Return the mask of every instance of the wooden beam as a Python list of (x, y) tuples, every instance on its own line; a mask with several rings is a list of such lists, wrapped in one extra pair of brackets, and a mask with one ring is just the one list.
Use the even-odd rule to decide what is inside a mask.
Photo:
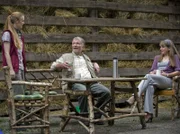
[[(48, 34), (47, 37), (42, 36), (44, 35), (36, 34), (24, 34), (25, 38), (25, 43), (67, 43), (71, 44), (72, 39), (77, 36), (79, 36), (85, 39), (86, 41), (86, 43), (96, 43), (100, 45), (100, 44), (102, 45), (106, 43), (116, 43), (139, 44), (145, 44), (143, 45), (150, 44), (159, 44), (160, 41), (168, 38), (169, 39), (173, 40), (173, 42), (177, 45), (179, 45), (180, 43), (180, 39), (178, 35), (172, 35), (174, 34), (169, 35), (165, 35), (163, 36), (159, 35), (149, 36), (125, 35), (118, 35), (100, 34), (62, 34)], [(61, 45), (63, 44), (58, 44)]]
[(90, 8), (102, 10), (114, 10), (126, 12), (138, 12), (153, 13), (172, 14), (180, 14), (180, 8), (179, 6), (175, 7), (174, 6), (170, 7), (165, 6), (153, 5), (135, 4), (127, 4), (120, 2), (106, 2), (96, 1), (78, 0), (0, 0), (0, 5), (5, 6), (23, 6), (42, 7), (50, 7), (69, 8)]
[[(119, 71), (119, 76), (122, 77), (131, 77), (129, 76), (133, 77), (137, 77), (144, 76), (147, 72), (148, 74), (149, 68), (119, 68), (118, 73)], [(102, 68), (99, 75), (101, 77), (112, 77), (113, 70), (111, 69), (113, 68)]]
[(25, 39), (26, 43), (71, 43), (72, 39), (77, 36), (79, 36), (85, 39), (86, 41), (86, 43), (107, 43), (127, 43), (131, 44), (132, 43), (137, 44), (135, 43), (150, 44), (159, 44), (160, 41), (168, 38), (169, 39), (174, 40), (172, 41), (176, 44), (180, 44), (180, 40), (179, 35), (163, 35), (165, 36), (159, 35), (150, 36), (126, 35), (119, 35), (101, 34), (48, 34), (47, 37), (43, 37), (43, 35), (37, 34), (25, 34)]
[[(50, 26), (54, 25), (63, 26), (77, 26), (96, 27), (110, 27), (129, 28), (140, 28), (157, 29), (176, 30), (180, 30), (180, 25), (176, 21), (172, 22), (151, 21), (147, 20), (142, 20), (124, 19), (119, 19), (101, 18), (97, 18), (79, 17), (65, 17), (47, 16), (26, 16), (25, 23), (25, 24), (32, 25)], [(0, 23), (4, 25), (7, 15), (0, 15)]]
[[(158, 52), (142, 52), (136, 53), (120, 52), (87, 52), (86, 54), (94, 61), (109, 61), (113, 60), (113, 57), (117, 57), (119, 61), (136, 61), (149, 60), (153, 60), (154, 56), (160, 53)], [(62, 53), (56, 54), (52, 54), (42, 53), (38, 54), (30, 52), (27, 52), (26, 54), (26, 58), (27, 62), (52, 62), (54, 61), (62, 55)], [(0, 58), (0, 62), (2, 62), (2, 56)], [(2, 54), (3, 53), (0, 53), (1, 56)]]
[(168, 23), (170, 22), (163, 22), (144, 20), (123, 19), (119, 19), (101, 18), (95, 18), (77, 17), (64, 17), (46, 16), (28, 16), (27, 15), (25, 24), (38, 25), (51, 25), (70, 26), (84, 26), (89, 27), (87, 26), (94, 27), (113, 27), (132, 28), (139, 28), (158, 29), (163, 29), (176, 30), (180, 30), (180, 26), (178, 23), (174, 22)]
[[(143, 52), (135, 53), (115, 52), (87, 52), (86, 54), (94, 61), (110, 61), (114, 58), (112, 57), (117, 57), (119, 61), (120, 60), (130, 60), (130, 61), (134, 60), (138, 61), (139, 60), (153, 60), (154, 56), (158, 54), (158, 52)], [(40, 61), (50, 61), (50, 62), (54, 61), (62, 55), (63, 54), (47, 54), (43, 53), (39, 54), (31, 53), (27, 53), (26, 57), (27, 61), (37, 61), (35, 62)]]
[[(132, 76), (137, 77), (144, 76), (144, 74), (146, 74), (148, 72), (149, 68), (119, 68), (119, 73), (120, 77), (129, 77), (131, 76), (134, 77)], [(100, 77), (112, 77), (112, 70), (113, 72), (112, 68), (101, 68), (101, 70), (99, 76)], [(4, 76), (3, 71), (0, 71), (0, 81), (4, 81)], [(35, 76), (40, 79), (42, 79), (42, 75), (41, 75), (37, 73), (35, 73)], [(33, 79), (33, 77), (29, 75), (26, 76), (30, 77), (27, 79)], [(52, 78), (52, 76), (51, 76), (47, 74), (47, 78)]]

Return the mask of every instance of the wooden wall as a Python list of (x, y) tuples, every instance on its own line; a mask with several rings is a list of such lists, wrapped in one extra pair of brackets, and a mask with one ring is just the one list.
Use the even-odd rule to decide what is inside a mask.
[[(117, 57), (121, 61), (135, 61), (152, 60), (153, 58), (158, 52), (139, 52), (135, 53), (127, 52), (99, 52), (99, 47), (109, 43), (137, 44), (145, 45), (147, 48), (149, 44), (153, 44), (157, 45), (161, 40), (171, 38), (178, 48), (180, 48), (180, 2), (177, 0), (169, 0), (168, 4), (164, 5), (151, 5), (124, 3), (118, 2), (114, 0), (114, 2), (107, 2), (92, 0), (0, 0), (0, 6), (18, 7), (31, 8), (45, 7), (70, 10), (75, 8), (79, 8), (88, 9), (88, 16), (70, 17), (49, 16), (36, 14), (37, 15), (26, 15), (25, 24), (31, 26), (52, 26), (71, 27), (75, 26), (84, 27), (89, 27), (93, 30), (88, 34), (78, 33), (47, 33), (47, 36), (44, 36), (39, 33), (24, 33), (26, 43), (30, 45), (38, 43), (65, 43), (70, 45), (73, 37), (78, 36), (83, 37), (86, 41), (86, 43), (92, 46), (92, 50), (87, 53), (93, 61), (111, 61), (113, 57)], [(117, 35), (101, 33), (97, 30), (102, 27), (121, 28), (141, 28), (147, 30), (164, 30), (168, 33), (161, 35), (151, 35), (147, 36), (131, 35)], [(99, 11), (106, 11), (112, 12), (112, 17), (114, 12), (127, 12), (131, 14), (138, 13), (154, 13), (160, 15), (168, 16), (168, 21), (155, 20), (151, 20), (133, 19), (130, 17), (125, 19), (119, 18), (104, 18), (98, 15)], [(40, 62), (47, 61), (52, 62), (62, 54), (60, 53), (53, 54), (28, 52), (27, 54), (27, 62)], [(150, 68), (133, 68), (129, 67), (127, 68), (119, 68), (120, 76), (131, 76), (144, 75)], [(112, 76), (112, 68), (102, 68), (100, 76)], [(3, 25), (7, 16), (7, 13), (0, 13), (0, 24)], [(2, 71), (0, 71), (0, 80), (4, 80)], [(2, 57), (0, 57), (0, 62), (2, 62)]]

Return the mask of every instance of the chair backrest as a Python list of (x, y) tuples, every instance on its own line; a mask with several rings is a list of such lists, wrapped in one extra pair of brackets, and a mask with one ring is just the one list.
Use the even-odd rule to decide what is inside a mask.
[(8, 92), (8, 98), (13, 96), (12, 82), (10, 72), (10, 68), (7, 66), (5, 66), (3, 67), (5, 80), (7, 86)]
[(49, 69), (31, 69), (27, 70), (25, 77), (26, 81), (30, 81), (43, 82), (47, 82), (52, 84), (52, 87), (49, 89), (53, 91), (58, 91), (56, 92), (61, 93), (61, 87), (62, 89), (60, 78), (61, 80), (61, 71), (57, 71)]
[[(11, 133), (15, 134), (18, 128), (22, 129), (22, 128), (41, 129), (41, 133), (48, 134), (49, 134), (49, 107), (50, 103), (49, 98), (48, 92), (49, 94), (49, 89), (52, 85), (51, 83), (43, 82), (38, 82), (30, 81), (32, 82), (24, 81), (15, 81), (11, 80), (10, 71), (9, 67), (5, 66), (7, 67), (3, 67), (5, 80), (8, 88), (8, 108), (10, 120), (10, 123)], [(12, 85), (22, 85), (29, 88), (26, 88), (26, 90), (39, 91), (37, 92), (32, 92), (32, 94), (27, 94), (29, 95), (23, 94), (14, 94), (14, 90), (13, 92), (14, 86)], [(32, 123), (36, 121), (36, 125)]]
[[(47, 96), (49, 92), (49, 88), (52, 87), (52, 83), (44, 82), (28, 81), (13, 81), (11, 80), (10, 69), (8, 66), (4, 66), (3, 68), (4, 72), (4, 75), (8, 91), (8, 98), (10, 99), (14, 98), (18, 100), (20, 99), (21, 100), (25, 99), (26, 101), (26, 99), (30, 100), (41, 99), (47, 99), (47, 97), (45, 96)], [(14, 91), (12, 85), (23, 85), (24, 91), (28, 91), (26, 92), (24, 93), (26, 94), (22, 94), (14, 95)]]

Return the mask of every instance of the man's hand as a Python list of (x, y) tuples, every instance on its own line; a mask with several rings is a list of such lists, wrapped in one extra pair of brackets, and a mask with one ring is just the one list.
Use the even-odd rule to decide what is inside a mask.
[(98, 64), (95, 62), (94, 61), (93, 65), (96, 73), (99, 73), (100, 72), (100, 68)]
[(58, 63), (56, 66), (56, 68), (66, 69), (70, 68), (70, 65), (66, 62), (64, 63)]

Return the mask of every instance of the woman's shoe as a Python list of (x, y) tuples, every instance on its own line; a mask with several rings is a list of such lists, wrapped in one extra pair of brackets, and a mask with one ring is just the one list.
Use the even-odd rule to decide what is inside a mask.
[(130, 106), (134, 104), (135, 100), (134, 96), (132, 96), (126, 101), (125, 101), (128, 106)]
[(145, 122), (148, 123), (152, 123), (153, 118), (153, 114), (147, 113), (147, 115), (145, 117)]
[(134, 96), (131, 96), (129, 99), (121, 103), (117, 103), (114, 105), (118, 108), (122, 108), (129, 107), (134, 104), (135, 98), (134, 100)]
[(132, 103), (131, 105), (128, 101), (125, 101), (125, 106), (127, 107), (131, 107)]

